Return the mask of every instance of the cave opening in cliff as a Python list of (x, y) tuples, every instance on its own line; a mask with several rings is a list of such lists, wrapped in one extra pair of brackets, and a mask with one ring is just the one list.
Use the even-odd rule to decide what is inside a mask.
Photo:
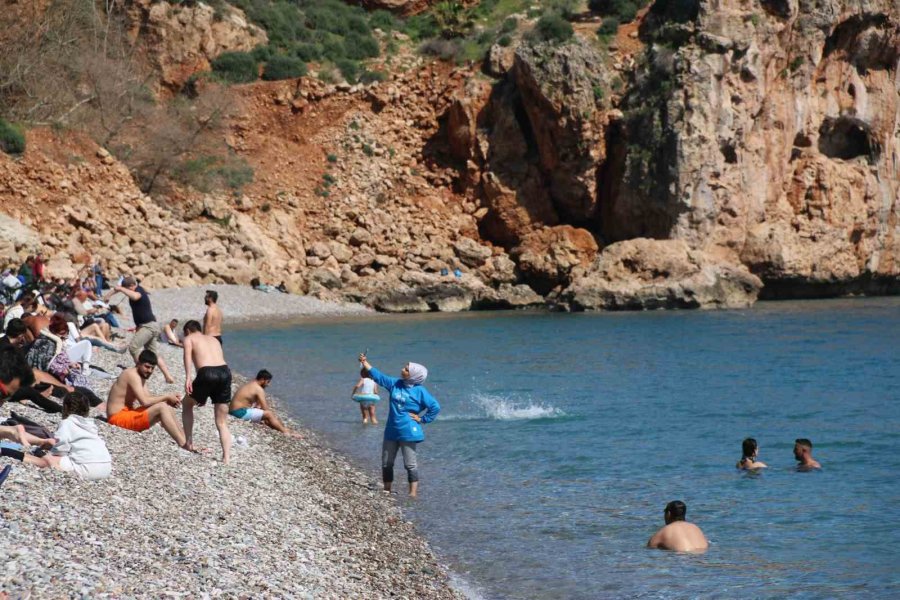
[(860, 157), (866, 158), (870, 164), (876, 162), (880, 154), (880, 146), (872, 134), (870, 126), (862, 120), (847, 116), (842, 116), (838, 118), (826, 118), (820, 127), (818, 145), (820, 152), (831, 158), (848, 160)]

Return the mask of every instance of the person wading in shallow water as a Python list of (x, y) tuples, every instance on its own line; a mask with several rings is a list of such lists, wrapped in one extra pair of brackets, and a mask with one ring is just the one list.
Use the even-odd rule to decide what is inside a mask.
[(693, 524), (685, 521), (686, 511), (686, 505), (682, 502), (677, 500), (669, 503), (666, 507), (664, 513), (664, 518), (666, 525), (654, 534), (648, 542), (647, 548), (668, 550), (680, 552), (704, 552), (708, 547), (708, 542), (700, 528)]
[(425, 439), (423, 425), (434, 421), (440, 410), (440, 405), (422, 384), (427, 376), (427, 369), (418, 363), (408, 363), (401, 369), (401, 378), (393, 378), (385, 375), (370, 365), (364, 352), (358, 358), (364, 371), (375, 383), (388, 391), (390, 400), (388, 420), (385, 429), (382, 451), (382, 471), (384, 490), (389, 492), (392, 488), (393, 476), (393, 467), (398, 450), (402, 452), (404, 465), (407, 470), (410, 496), (416, 498), (419, 480), (417, 467), (416, 446)]

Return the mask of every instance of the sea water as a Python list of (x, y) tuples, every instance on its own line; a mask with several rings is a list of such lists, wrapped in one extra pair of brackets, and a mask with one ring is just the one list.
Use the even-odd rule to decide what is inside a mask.
[[(276, 375), (270, 390), (284, 400), (283, 410), (320, 432), (378, 481), (382, 426), (363, 426), (350, 390), (358, 379), (357, 354), (368, 347), (371, 364), (394, 376), (408, 360), (429, 367), (428, 388), (443, 406), (438, 421), (426, 426), (427, 441), (419, 446), (420, 500), (405, 500), (405, 474), (398, 456), (395, 487), (404, 510), (473, 595), (489, 598), (870, 598), (900, 596), (900, 302), (897, 298), (834, 301), (762, 303), (747, 311), (578, 314), (508, 313), (389, 317), (227, 331), (226, 355), (234, 367), (248, 376), (265, 367)], [(700, 525), (711, 542), (705, 555), (687, 555), (645, 549), (646, 541), (663, 523), (663, 506), (675, 498), (687, 503), (687, 519)], [(756, 437), (768, 469), (756, 474), (735, 470), (744, 437)], [(797, 472), (792, 453), (795, 438), (811, 438), (822, 471)], [(388, 409), (383, 401), (377, 409), (383, 424)]]

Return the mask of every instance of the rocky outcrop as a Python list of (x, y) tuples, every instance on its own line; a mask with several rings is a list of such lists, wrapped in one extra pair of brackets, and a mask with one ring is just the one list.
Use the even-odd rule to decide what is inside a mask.
[(225, 51), (249, 51), (259, 45), (264, 45), (269, 41), (266, 32), (248, 21), (243, 11), (223, 2), (214, 7), (202, 2), (179, 4), (149, 0), (131, 0), (126, 12), (131, 26), (131, 35), (134, 40), (139, 36), (149, 58), (159, 72), (161, 85), (173, 89), (178, 89), (195, 73), (210, 69), (210, 61)]
[(33, 229), (17, 220), (10, 217), (4, 213), (0, 213), (0, 257), (7, 257), (18, 256), (19, 254), (39, 247), (39, 236)]
[(598, 245), (590, 232), (567, 225), (561, 225), (537, 230), (525, 235), (519, 245), (512, 250), (511, 255), (518, 263), (518, 268), (525, 280), (530, 282), (536, 291), (546, 295), (556, 287), (568, 284), (571, 271), (576, 267), (589, 265), (598, 252)]
[(745, 268), (724, 263), (701, 251), (691, 249), (683, 240), (654, 240), (639, 238), (613, 244), (605, 248), (590, 269), (577, 269), (572, 285), (563, 292), (561, 300), (568, 303), (573, 310), (595, 309), (616, 310), (631, 310), (701, 308), (746, 308), (753, 304), (763, 283)]
[(446, 136), (452, 155), (459, 161), (462, 186), (478, 197), (482, 209), (477, 213), (480, 235), (509, 250), (524, 281), (544, 295), (557, 286), (568, 284), (568, 274), (574, 266), (589, 264), (599, 248), (591, 232), (571, 225), (591, 223), (597, 212), (597, 175), (604, 158), (602, 140), (606, 119), (597, 91), (607, 75), (602, 56), (592, 44), (576, 39), (564, 45), (523, 43), (514, 49), (505, 49), (504, 81), (494, 86), (471, 82), (454, 101), (447, 114)]
[(679, 25), (661, 16), (646, 23), (643, 34), (649, 47), (635, 87), (624, 102), (626, 129), (616, 151), (625, 155), (620, 182), (605, 200), (608, 218), (603, 230), (614, 240), (641, 234), (681, 239), (694, 247), (748, 266), (766, 282), (763, 297), (798, 297), (872, 291), (900, 290), (900, 163), (898, 72), (900, 9), (894, 1), (846, 2), (831, 0), (812, 6), (807, 3), (764, 3), (765, 13), (739, 2), (699, 2), (696, 19)]

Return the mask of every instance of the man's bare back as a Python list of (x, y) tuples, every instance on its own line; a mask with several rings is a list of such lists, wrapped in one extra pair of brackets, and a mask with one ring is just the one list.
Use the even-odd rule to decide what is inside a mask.
[(265, 402), (265, 393), (262, 387), (255, 381), (250, 381), (239, 388), (235, 393), (230, 404), (230, 411), (234, 411), (243, 408), (250, 408)]
[(203, 327), (203, 331), (206, 335), (213, 336), (222, 336), (222, 313), (217, 304), (212, 303), (208, 305), (204, 318)]
[(130, 409), (134, 409), (137, 399), (137, 389), (146, 389), (146, 381), (138, 374), (137, 367), (133, 367), (123, 371), (110, 389), (107, 401), (107, 417), (112, 416), (116, 414), (126, 407)]
[(661, 528), (648, 542), (648, 548), (655, 548), (680, 552), (704, 552), (708, 547), (708, 542), (700, 528), (694, 524), (684, 521), (675, 521)]
[(199, 333), (195, 333), (186, 337), (184, 341), (184, 349), (185, 355), (190, 356), (194, 367), (198, 370), (205, 367), (221, 366), (226, 364), (224, 357), (222, 346), (215, 338), (210, 335)]

